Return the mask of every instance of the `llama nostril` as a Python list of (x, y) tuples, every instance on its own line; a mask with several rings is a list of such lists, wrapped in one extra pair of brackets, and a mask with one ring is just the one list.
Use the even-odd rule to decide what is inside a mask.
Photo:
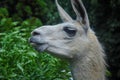
[(40, 35), (40, 32), (36, 31), (33, 31), (32, 34), (34, 36)]
[(32, 43), (34, 42), (33, 38), (29, 38), (29, 42)]

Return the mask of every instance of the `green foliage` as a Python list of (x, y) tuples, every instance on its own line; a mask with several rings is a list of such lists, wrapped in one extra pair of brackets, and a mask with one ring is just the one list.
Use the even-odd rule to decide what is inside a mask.
[[(69, 71), (66, 66), (62, 66), (67, 64), (63, 62), (56, 59), (45, 53), (39, 54), (31, 48), (28, 42), (28, 39), (30, 35), (30, 32), (36, 27), (42, 25), (41, 21), (38, 19), (34, 18), (26, 20), (20, 23), (19, 21), (17, 22), (13, 22), (10, 20), (6, 18), (3, 19), (2, 18), (0, 22), (2, 23), (0, 26), (2, 26), (2, 32), (0, 32), (0, 45), (3, 47), (0, 47), (0, 79), (5, 80), (5, 79), (10, 80), (8, 79), (19, 80), (55, 80), (66, 80), (68, 79), (70, 75), (68, 72)], [(7, 27), (8, 25), (12, 28), (9, 29)], [(8, 22), (8, 24), (7, 23), (5, 22)], [(61, 65), (62, 64), (64, 65)], [(68, 75), (65, 75), (66, 74)]]
[[(49, 9), (45, 8), (47, 6), (44, 0), (35, 0), (37, 1), (33, 2), (34, 4), (28, 5), (22, 2), (25, 2), (21, 0), (22, 1), (18, 1), (18, 3), (13, 2), (9, 3), (8, 4), (15, 4), (12, 13), (9, 12), (11, 12), (11, 8), (9, 9), (7, 4), (8, 3), (4, 3), (3, 6), (3, 7), (0, 8), (0, 80), (68, 80), (70, 76), (69, 69), (68, 71), (67, 63), (54, 58), (47, 53), (38, 53), (32, 48), (30, 46), (28, 42), (28, 40), (30, 36), (31, 31), (37, 27), (42, 25), (42, 23), (41, 19), (36, 18), (37, 15), (43, 16), (46, 11), (46, 14), (48, 10)], [(36, 6), (35, 11), (37, 9), (38, 11), (34, 12), (31, 7), (31, 5), (35, 6), (35, 5), (36, 4), (39, 5), (38, 9)], [(38, 12), (41, 8), (42, 9), (41, 13)], [(15, 13), (15, 8), (17, 11), (17, 13)], [(27, 14), (25, 15), (24, 16), (24, 11)], [(6, 4), (7, 6), (4, 7), (4, 4)], [(6, 1), (10, 2), (7, 0), (6, 0)], [(12, 7), (14, 6), (10, 6)]]

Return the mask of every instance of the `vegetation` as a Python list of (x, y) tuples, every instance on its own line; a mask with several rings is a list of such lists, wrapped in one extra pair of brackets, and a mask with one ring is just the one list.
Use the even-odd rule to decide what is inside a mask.
[[(67, 63), (53, 57), (48, 54), (44, 53), (38, 53), (30, 47), (28, 41), (30, 34), (31, 31), (37, 27), (46, 24), (55, 24), (59, 22), (61, 22), (60, 21), (54, 1), (55, 0), (1, 0), (0, 3), (0, 80), (68, 80), (70, 77), (70, 72), (69, 72)], [(109, 79), (110, 80), (120, 80), (120, 64), (119, 58), (120, 60), (120, 53), (119, 55), (120, 49), (120, 41), (119, 37), (120, 35), (119, 31), (120, 23), (120, 17), (119, 13), (120, 7), (119, 8), (120, 2), (120, 0), (83, 0), (87, 9), (90, 19), (91, 23), (91, 27), (94, 29), (100, 40), (105, 47), (105, 49), (107, 56), (108, 65), (109, 65), (107, 74)], [(75, 12), (71, 12), (71, 10), (70, 1), (66, 0), (62, 1), (63, 0), (59, 0), (60, 4), (64, 7), (66, 11), (72, 15)]]
[[(38, 13), (42, 13), (40, 15), (36, 14), (39, 12), (37, 11), (31, 11), (32, 5), (35, 6), (38, 6), (38, 7), (39, 8), (44, 8), (47, 10), (45, 7), (46, 3), (45, 2), (41, 0), (37, 0), (30, 5), (25, 4), (26, 2), (24, 3), (24, 0), (23, 0), (16, 2), (13, 0), (11, 1), (7, 0), (1, 2), (2, 5), (0, 9), (0, 42), (0, 65), (0, 80), (23, 80), (68, 80), (70, 75), (70, 74), (68, 71), (67, 66), (62, 66), (68, 64), (66, 63), (61, 61), (45, 53), (40, 54), (33, 50), (33, 48), (31, 48), (28, 42), (28, 40), (30, 36), (31, 31), (37, 27), (42, 25), (41, 19), (36, 18), (43, 15), (45, 11), (47, 15), (47, 13), (45, 10)], [(11, 6), (13, 6), (14, 7), (9, 6), (10, 4), (16, 4)], [(10, 9), (8, 8), (11, 7)], [(25, 7), (24, 9), (22, 8)], [(44, 21), (43, 18), (42, 20)], [(37, 4), (38, 2), (39, 4)], [(36, 4), (33, 4), (34, 3)], [(39, 6), (38, 5), (41, 5)], [(61, 65), (62, 64), (64, 65)]]

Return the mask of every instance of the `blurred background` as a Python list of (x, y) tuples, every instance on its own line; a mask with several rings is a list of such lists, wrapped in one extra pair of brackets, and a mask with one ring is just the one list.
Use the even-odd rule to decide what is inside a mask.
[[(45, 52), (41, 54), (36, 52), (29, 44), (28, 41), (29, 36), (30, 38), (30, 32), (37, 27), (44, 25), (51, 24), (56, 24), (61, 22), (60, 18), (57, 11), (56, 5), (54, 0), (0, 0), (0, 80), (69, 80), (71, 77), (70, 71), (67, 62), (57, 59), (46, 53)], [(107, 57), (106, 62), (107, 60), (108, 65), (107, 69), (106, 74), (109, 80), (120, 80), (120, 0), (83, 0), (84, 3), (88, 13), (90, 19), (91, 27), (96, 33), (105, 50)], [(59, 2), (70, 15), (74, 18), (75, 18), (75, 14), (72, 9), (70, 2), (70, 0), (58, 0)]]

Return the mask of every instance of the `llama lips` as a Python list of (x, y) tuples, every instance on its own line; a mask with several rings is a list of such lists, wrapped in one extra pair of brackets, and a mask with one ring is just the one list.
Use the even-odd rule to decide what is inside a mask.
[(39, 40), (34, 37), (31, 37), (29, 40), (30, 43), (37, 51), (42, 52), (47, 49), (48, 45), (48, 44), (43, 42), (37, 41)]
[(31, 44), (37, 51), (42, 52), (46, 50), (48, 46), (48, 44), (44, 43), (31, 43)]
[(37, 51), (42, 52), (46, 50), (48, 46), (48, 44), (44, 44), (40, 45), (37, 45), (35, 48)]

